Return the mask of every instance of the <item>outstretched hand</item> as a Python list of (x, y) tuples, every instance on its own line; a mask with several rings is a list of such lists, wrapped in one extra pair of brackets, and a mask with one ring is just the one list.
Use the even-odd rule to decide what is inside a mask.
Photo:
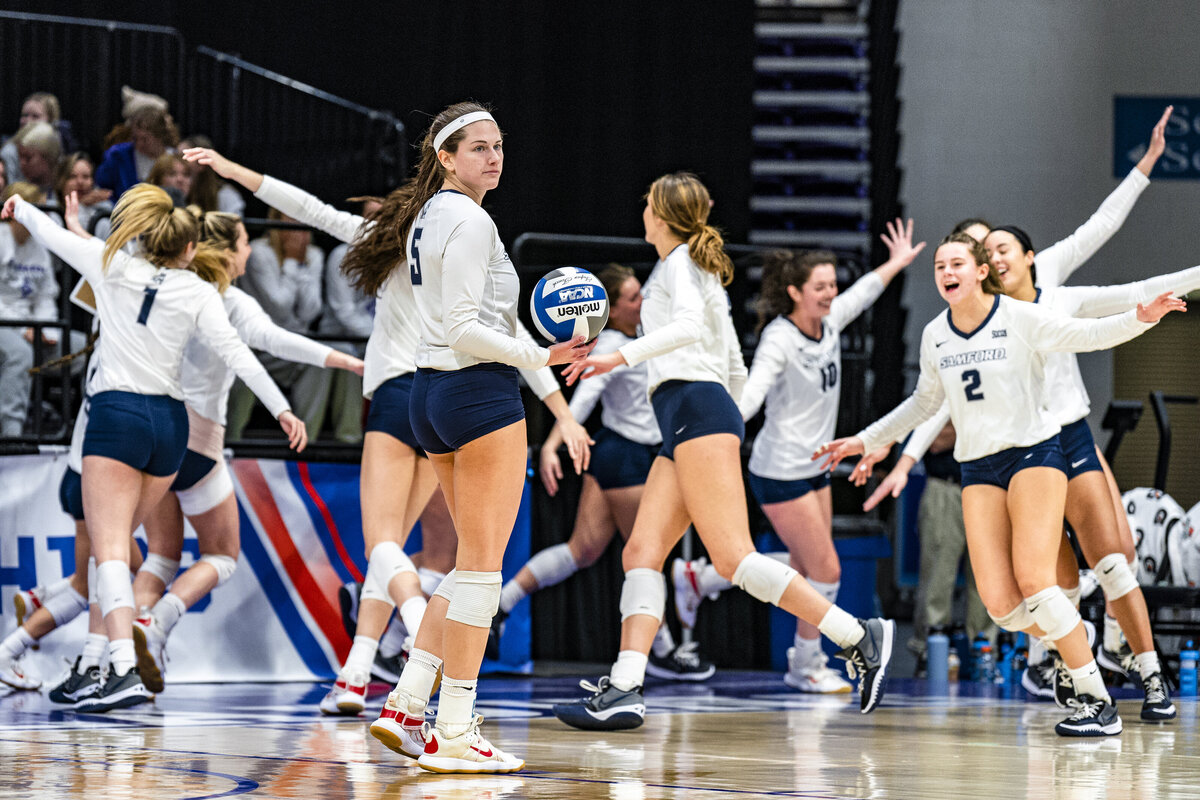
[(8, 220), (13, 218), (17, 204), (25, 201), (18, 195), (15, 194), (10, 197), (5, 202), (0, 212), (0, 220)]
[(234, 168), (238, 165), (226, 158), (212, 148), (194, 147), (184, 149), (181, 154), (184, 161), (192, 162), (211, 167), (217, 174), (226, 179), (232, 179)]
[(92, 238), (82, 226), (79, 220), (79, 203), (77, 193), (72, 190), (64, 199), (64, 222), (66, 229), (78, 236), (85, 238)]
[(909, 266), (926, 246), (925, 241), (913, 246), (913, 219), (909, 218), (906, 225), (902, 218), (898, 218), (894, 221), (886, 222), (887, 233), (881, 235), (881, 239), (889, 249), (889, 261), (895, 262), (903, 266)]
[(837, 439), (823, 445), (813, 454), (812, 460), (817, 461), (824, 458), (820, 465), (823, 471), (831, 471), (844, 459), (853, 455), (860, 455), (864, 453), (864, 442), (856, 436)]
[(586, 357), (571, 364), (563, 372), (566, 384), (571, 387), (579, 378), (589, 378), (598, 376), (626, 363), (619, 350), (599, 355)]
[(864, 486), (873, 473), (873, 469), (875, 465), (886, 458), (890, 452), (892, 446), (888, 445), (864, 455), (855, 466), (851, 474), (851, 483), (856, 486)]
[(886, 497), (890, 495), (894, 499), (898, 498), (907, 485), (909, 471), (898, 466), (892, 470), (880, 483), (864, 503), (863, 508), (864, 512), (872, 510)]
[(1165, 150), (1165, 127), (1173, 112), (1173, 106), (1168, 106), (1161, 117), (1152, 130), (1150, 141), (1146, 152), (1136, 165), (1148, 178), (1154, 166)]
[(1137, 304), (1137, 319), (1144, 323), (1155, 323), (1162, 319), (1166, 314), (1175, 311), (1186, 312), (1186, 302), (1180, 298), (1175, 298), (1169, 290), (1160, 295), (1147, 305)]

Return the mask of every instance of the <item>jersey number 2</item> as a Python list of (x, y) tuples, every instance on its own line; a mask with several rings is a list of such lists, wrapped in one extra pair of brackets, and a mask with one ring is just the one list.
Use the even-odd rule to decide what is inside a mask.
[(984, 399), (984, 393), (980, 390), (981, 384), (981, 377), (978, 370), (968, 370), (963, 373), (962, 377), (965, 384), (964, 389), (968, 401), (976, 401)]
[(423, 229), (421, 228), (415, 228), (413, 235), (413, 240), (409, 256), (411, 284), (415, 285), (420, 285), (422, 281), (418, 245)]

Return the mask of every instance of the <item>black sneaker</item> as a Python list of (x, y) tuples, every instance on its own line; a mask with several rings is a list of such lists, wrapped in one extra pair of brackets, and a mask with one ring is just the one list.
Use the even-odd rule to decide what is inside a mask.
[(600, 677), (597, 686), (585, 680), (580, 683), (581, 687), (592, 693), (589, 697), (569, 703), (555, 704), (551, 710), (557, 718), (570, 726), (585, 730), (621, 730), (639, 727), (644, 723), (645, 708), (641, 686), (625, 691), (611, 685), (609, 677)]
[(1101, 646), (1096, 657), (1099, 666), (1121, 676), (1129, 677), (1137, 674), (1134, 659), (1134, 655), (1128, 643), (1123, 643), (1117, 651), (1113, 651)]
[(1061, 736), (1074, 737), (1094, 737), (1114, 735), (1121, 733), (1122, 723), (1114, 703), (1109, 699), (1100, 699), (1085, 694), (1076, 696), (1076, 710), (1070, 717), (1055, 725), (1055, 732)]
[(715, 673), (715, 666), (710, 662), (703, 660), (698, 653), (698, 642), (693, 641), (679, 645), (665, 656), (657, 656), (653, 651), (649, 654), (646, 672), (651, 676), (665, 680), (678, 681), (705, 681)]
[(342, 623), (347, 633), (352, 639), (356, 635), (358, 604), (362, 588), (362, 584), (352, 581), (339, 587), (337, 593)]
[(392, 656), (383, 656), (377, 648), (370, 675), (386, 683), (396, 684), (407, 660), (407, 654), (404, 650)]
[(859, 678), (860, 704), (861, 713), (869, 713), (878, 705), (884, 694), (896, 631), (895, 621), (878, 618), (859, 620), (865, 631), (863, 638), (856, 644), (839, 652), (837, 656), (848, 661), (847, 671), (851, 679)]
[(115, 709), (124, 708), (152, 701), (155, 696), (146, 687), (136, 666), (119, 677), (110, 671), (104, 679), (101, 687), (98, 692), (77, 702), (74, 710), (83, 713), (100, 713)]
[(78, 656), (75, 661), (67, 677), (49, 692), (48, 697), (53, 702), (63, 704), (73, 704), (82, 699), (91, 696), (100, 690), (102, 682), (102, 676), (99, 666), (87, 667), (83, 673), (77, 672), (82, 657)]
[(1028, 693), (1036, 698), (1047, 699), (1054, 699), (1057, 670), (1052, 655), (1048, 654), (1046, 659), (1039, 663), (1028, 665), (1022, 674), (1021, 685)]
[(1142, 720), (1151, 721), (1164, 721), (1174, 719), (1176, 715), (1176, 709), (1171, 700), (1165, 683), (1159, 671), (1141, 680), (1145, 696), (1140, 715)]
[(485, 650), (485, 657), (492, 660), (499, 660), (501, 655), (500, 646), (500, 640), (504, 630), (505, 623), (509, 614), (503, 611), (498, 611), (493, 618), (489, 632)]
[(1053, 662), (1055, 674), (1053, 687), (1055, 703), (1061, 708), (1066, 709), (1075, 707), (1078, 702), (1075, 688), (1068, 667), (1059, 654), (1053, 653)]

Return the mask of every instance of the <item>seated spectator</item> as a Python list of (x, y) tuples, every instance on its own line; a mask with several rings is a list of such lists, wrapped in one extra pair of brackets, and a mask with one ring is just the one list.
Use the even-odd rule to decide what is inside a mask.
[(125, 190), (137, 183), (146, 181), (155, 161), (163, 154), (175, 148), (179, 140), (178, 131), (170, 115), (155, 106), (138, 108), (127, 120), (132, 139), (109, 148), (97, 169), (95, 179), (97, 185), (113, 190), (112, 200), (116, 201)]
[(164, 188), (172, 198), (177, 206), (183, 206), (187, 204), (187, 198), (191, 188), (192, 180), (188, 165), (177, 153), (169, 152), (162, 155), (156, 160), (149, 173), (146, 182)]
[(5, 163), (0, 159), (0, 193), (9, 185), (8, 174), (8, 169)]
[[(192, 176), (191, 190), (188, 196), (188, 203), (198, 206), (207, 212), (216, 211), (231, 213), (244, 217), (245, 201), (241, 193), (234, 186), (220, 178), (210, 166), (194, 162), (186, 162)], [(194, 147), (213, 148), (213, 144), (210, 138), (196, 133), (181, 140), (179, 147), (181, 151)]]
[[(56, 320), (58, 316), (56, 301), (59, 289), (50, 254), (44, 247), (35, 241), (24, 227), (15, 221), (0, 222), (0, 320)], [(29, 404), (31, 377), (28, 371), (34, 364), (34, 329), (0, 326), (0, 437), (20, 436), (23, 432)], [(29, 203), (42, 204), (45, 198), (36, 186), (27, 182), (16, 182), (9, 185), (0, 196), (3, 201), (17, 193)], [(42, 338), (43, 344), (54, 345), (58, 340), (58, 330), (45, 329)], [(45, 352), (42, 359), (58, 353)]]
[[(53, 94), (42, 92), (37, 92), (26, 97), (22, 105), (18, 129), (35, 122), (45, 122), (53, 126), (58, 134), (61, 148), (59, 152), (78, 150), (78, 145), (69, 122), (62, 119), (59, 102)], [(9, 139), (0, 150), (0, 157), (3, 161), (8, 183), (26, 179), (20, 172), (16, 144)]]
[(66, 198), (72, 191), (77, 194), (79, 205), (79, 221), (85, 230), (92, 231), (91, 222), (99, 215), (106, 215), (112, 211), (113, 206), (109, 199), (111, 190), (97, 188), (94, 184), (94, 164), (89, 156), (82, 152), (75, 152), (63, 159), (60, 165), (55, 183), (55, 192), (59, 198)]
[(43, 203), (56, 204), (58, 199), (54, 192), (54, 179), (62, 151), (60, 139), (54, 127), (49, 122), (32, 122), (23, 127), (11, 138), (10, 143), (15, 145), (18, 155), (18, 167), (23, 181), (31, 183), (37, 187), (44, 198)]
[[(373, 325), (376, 299), (352, 287), (340, 267), (350, 245), (343, 243), (331, 250), (326, 263), (324, 276), (325, 306), (318, 328), (319, 335), (329, 337), (346, 336), (361, 338), (370, 337)], [(348, 372), (334, 375), (331, 393), (331, 414), (333, 418), (334, 438), (343, 442), (356, 442), (362, 440), (362, 377)], [(382, 207), (382, 199), (374, 197), (350, 198), (363, 203), (362, 216), (369, 221)], [(365, 354), (365, 344), (340, 343), (333, 346), (361, 357)]]
[[(251, 251), (244, 274), (238, 281), (238, 286), (256, 299), (276, 324), (297, 333), (308, 334), (322, 310), (321, 287), (325, 254), (312, 244), (309, 230), (271, 228), (266, 235), (251, 242)], [(334, 371), (281, 360), (266, 354), (259, 354), (260, 361), (283, 390), (289, 394), (293, 412), (305, 422), (310, 440), (317, 439), (327, 410)], [(255, 403), (254, 395), (240, 382), (233, 387), (228, 404), (227, 439), (240, 440)], [(272, 208), (267, 218), (278, 221), (295, 222)]]

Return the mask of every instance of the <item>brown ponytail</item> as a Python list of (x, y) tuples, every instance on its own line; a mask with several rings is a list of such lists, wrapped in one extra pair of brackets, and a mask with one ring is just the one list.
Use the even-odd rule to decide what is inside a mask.
[(757, 333), (776, 317), (790, 314), (794, 308), (794, 302), (787, 290), (790, 285), (800, 289), (809, 280), (816, 265), (830, 264), (836, 267), (837, 262), (836, 255), (830, 251), (808, 251), (800, 253), (787, 250), (773, 250), (763, 256), (762, 284), (757, 305), (758, 318)]
[[(471, 101), (452, 104), (435, 116), (421, 144), (420, 158), (416, 176), (386, 197), (381, 208), (373, 218), (373, 225), (365, 229), (349, 250), (340, 267), (355, 288), (371, 297), (377, 294), (398, 264), (407, 256), (404, 249), (409, 230), (423, 206), (442, 187), (446, 176), (433, 145), (434, 138), (446, 125), (465, 114), (491, 110), (482, 104)], [(465, 136), (464, 128), (447, 137), (441, 149), (454, 153)]]
[(717, 276), (724, 287), (733, 279), (733, 263), (724, 250), (724, 242), (720, 231), (707, 223), (712, 203), (707, 190), (696, 175), (686, 172), (678, 172), (662, 176), (652, 183), (647, 196), (653, 213), (667, 224), (672, 233), (688, 244), (689, 255), (700, 268)]

